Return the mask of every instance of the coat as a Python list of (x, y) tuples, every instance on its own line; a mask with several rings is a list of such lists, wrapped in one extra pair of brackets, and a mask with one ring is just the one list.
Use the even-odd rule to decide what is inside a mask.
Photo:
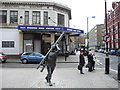
[(93, 55), (89, 54), (88, 55), (88, 62), (93, 63), (94, 62), (93, 59)]
[(84, 55), (79, 55), (79, 64), (83, 66), (84, 66), (85, 62)]
[(56, 61), (59, 51), (60, 50), (55, 50), (57, 51), (51, 51), (47, 57), (46, 64), (48, 67), (55, 67), (56, 65)]

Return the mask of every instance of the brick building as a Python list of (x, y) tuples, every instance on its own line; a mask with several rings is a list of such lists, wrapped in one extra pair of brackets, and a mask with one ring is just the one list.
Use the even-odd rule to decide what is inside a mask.
[[(109, 12), (108, 10), (107, 17), (107, 26), (108, 34), (110, 34), (111, 38), (110, 42), (108, 42), (108, 48), (111, 49), (119, 49), (120, 47), (120, 2), (113, 2), (112, 4), (112, 8)], [(105, 32), (104, 34), (106, 34)]]
[(97, 49), (104, 48), (104, 43), (102, 39), (103, 36), (104, 24), (99, 24), (97, 25), (89, 31), (89, 47), (92, 49)]

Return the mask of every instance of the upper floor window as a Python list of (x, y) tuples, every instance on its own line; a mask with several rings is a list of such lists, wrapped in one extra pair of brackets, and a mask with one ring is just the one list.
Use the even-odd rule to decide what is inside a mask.
[(7, 23), (7, 11), (5, 10), (0, 10), (0, 23)]
[(58, 16), (58, 25), (63, 26), (64, 26), (64, 15), (60, 14), (56, 15)]
[(35, 24), (40, 24), (40, 11), (33, 11), (32, 16), (32, 23)]
[(44, 25), (48, 25), (48, 12), (44, 12)]
[(10, 11), (10, 23), (13, 24), (17, 24), (18, 22), (18, 11)]
[(29, 11), (25, 11), (25, 24), (29, 24)]

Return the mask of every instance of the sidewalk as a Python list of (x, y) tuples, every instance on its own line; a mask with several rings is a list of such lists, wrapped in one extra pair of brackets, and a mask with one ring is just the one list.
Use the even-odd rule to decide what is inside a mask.
[[(86, 68), (83, 69), (85, 70), (83, 70), (85, 74), (84, 75), (80, 74), (78, 70), (76, 69), (78, 68), (56, 68), (53, 75), (52, 80), (53, 83), (56, 83), (51, 87), (47, 85), (45, 80), (44, 77), (41, 77), (40, 80), (36, 81), (36, 83), (35, 83), (30, 87), (33, 88), (118, 88), (118, 81), (117, 81), (109, 76), (109, 75), (104, 74), (104, 68), (97, 68), (92, 72), (88, 72)], [(77, 55), (70, 55), (67, 59), (67, 61), (65, 61), (64, 57), (58, 57), (57, 63), (65, 63), (63, 62), (68, 63), (78, 63), (79, 59), (78, 55), (80, 54), (78, 52)], [(44, 73), (46, 73), (45, 71)]]
[(30, 87), (33, 88), (118, 88), (118, 82), (112, 78), (107, 75), (104, 74), (104, 70), (102, 69), (98, 69), (92, 72), (88, 72), (87, 69), (84, 69), (84, 73), (85, 73), (84, 75), (80, 74), (78, 70), (75, 68), (56, 68), (54, 73), (53, 75), (52, 82), (55, 83), (52, 87), (46, 85), (46, 81), (45, 81), (44, 77), (41, 77), (39, 81), (38, 81)]

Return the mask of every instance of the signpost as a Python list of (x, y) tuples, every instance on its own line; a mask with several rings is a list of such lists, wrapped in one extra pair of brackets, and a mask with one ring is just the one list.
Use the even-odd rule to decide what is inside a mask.
[(103, 41), (105, 42), (109, 42), (111, 40), (111, 36), (108, 34), (103, 36)]

